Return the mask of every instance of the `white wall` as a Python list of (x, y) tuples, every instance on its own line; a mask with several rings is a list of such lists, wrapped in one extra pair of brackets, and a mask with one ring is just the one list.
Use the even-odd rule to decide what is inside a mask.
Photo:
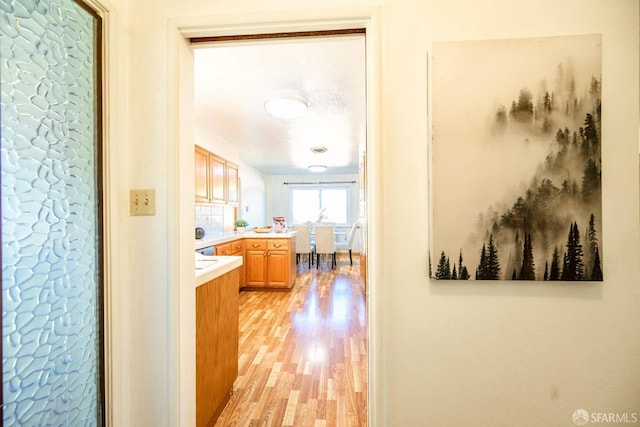
[[(376, 52), (382, 85), (374, 101), (382, 110), (379, 145), (373, 149), (377, 158), (367, 171), (383, 184), (376, 189), (379, 202), (370, 206), (384, 227), (372, 229), (369, 236), (377, 255), (369, 260), (379, 279), (369, 287), (380, 303), (374, 309), (371, 373), (380, 385), (371, 403), (380, 426), (492, 426), (496, 425), (543, 426), (571, 425), (572, 411), (640, 412), (640, 285), (640, 244), (638, 159), (638, 0), (541, 0), (534, 2), (460, 0), (456, 2), (397, 0), (384, 0), (380, 3), (381, 51)], [(428, 205), (427, 186), (427, 150), (429, 109), (427, 59), (432, 41), (546, 36), (603, 33), (603, 123), (605, 283), (551, 286), (543, 283), (444, 286), (427, 280)], [(114, 200), (111, 235), (119, 251), (113, 263), (115, 281), (110, 304), (118, 318), (111, 319), (114, 337), (114, 413), (119, 425), (176, 425), (178, 420), (190, 420), (188, 403), (178, 409), (179, 391), (176, 368), (186, 356), (176, 349), (177, 319), (189, 302), (176, 305), (176, 289), (187, 276), (176, 274), (178, 260), (186, 266), (186, 257), (175, 251), (181, 238), (177, 221), (193, 229), (176, 205), (177, 193), (190, 185), (176, 182), (175, 171), (192, 161), (186, 152), (175, 157), (178, 74), (175, 70), (175, 19), (233, 23), (261, 20), (280, 22), (294, 16), (337, 16), (343, 8), (375, 4), (366, 0), (293, 0), (214, 2), (205, 0), (113, 1), (119, 15), (116, 64), (126, 66), (128, 73), (117, 72), (126, 90), (115, 91), (112, 110), (121, 112), (114, 128), (112, 170), (118, 174), (109, 193)], [(127, 206), (129, 188), (155, 188), (158, 204), (155, 217), (128, 217)]]

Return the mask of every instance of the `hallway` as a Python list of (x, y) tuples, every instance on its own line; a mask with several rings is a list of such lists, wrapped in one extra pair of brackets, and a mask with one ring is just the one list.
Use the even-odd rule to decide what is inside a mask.
[(305, 261), (298, 265), (298, 277), (292, 292), (240, 292), (240, 321), (239, 372), (230, 401), (215, 426), (307, 426), (314, 427), (367, 426), (367, 335), (365, 299), (363, 283), (359, 273), (358, 257), (354, 257), (354, 265), (350, 265), (348, 255), (338, 254), (338, 267), (333, 272), (322, 262), (319, 271), (313, 267), (309, 270)]

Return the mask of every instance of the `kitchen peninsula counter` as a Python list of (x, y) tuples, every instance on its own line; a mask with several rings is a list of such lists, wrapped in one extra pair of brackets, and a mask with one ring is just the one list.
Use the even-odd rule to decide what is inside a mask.
[(195, 250), (201, 249), (208, 246), (216, 245), (240, 239), (256, 238), (261, 239), (283, 239), (291, 238), (297, 235), (297, 231), (290, 230), (290, 231), (283, 233), (277, 233), (273, 232), (265, 233), (257, 233), (253, 231), (247, 231), (243, 233), (229, 232), (222, 233), (212, 236), (206, 236), (202, 239), (195, 241)]
[[(244, 260), (240, 274), (240, 289), (251, 290), (290, 290), (293, 286), (297, 276), (296, 261), (296, 239), (297, 231), (292, 230), (284, 233), (257, 233), (253, 231), (242, 233), (229, 232), (196, 241), (195, 250), (215, 245), (217, 256), (210, 257), (223, 259), (232, 258), (236, 255)], [(199, 273), (196, 269), (196, 285), (207, 282), (198, 277)]]
[(243, 256), (200, 256), (196, 253), (196, 267), (200, 266), (203, 268), (196, 268), (195, 272), (196, 286), (197, 287), (209, 282), (237, 268), (243, 267)]

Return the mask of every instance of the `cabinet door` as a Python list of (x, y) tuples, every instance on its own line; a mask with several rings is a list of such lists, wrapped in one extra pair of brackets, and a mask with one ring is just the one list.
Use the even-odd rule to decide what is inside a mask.
[(288, 287), (289, 278), (288, 261), (288, 251), (270, 250), (267, 254), (267, 287)]
[(264, 286), (266, 277), (265, 278), (267, 265), (266, 260), (267, 256), (265, 250), (251, 250), (247, 249), (245, 253), (246, 268), (245, 269), (245, 280), (246, 286)]
[(239, 201), (239, 181), (238, 166), (232, 163), (228, 162), (226, 163), (227, 179), (227, 203), (232, 204), (237, 204)]
[(210, 153), (209, 156), (209, 167), (211, 188), (210, 197), (210, 202), (221, 203), (225, 203), (226, 199), (226, 185), (225, 164), (225, 160), (217, 156)]
[[(239, 256), (243, 256), (243, 260), (244, 259), (244, 240), (241, 239), (230, 242), (231, 251), (231, 255)], [(244, 260), (242, 265), (239, 269), (240, 273), (239, 289), (245, 286), (245, 274), (244, 272), (246, 267)]]
[(195, 202), (209, 202), (209, 170), (208, 163), (209, 153), (199, 146), (195, 146)]

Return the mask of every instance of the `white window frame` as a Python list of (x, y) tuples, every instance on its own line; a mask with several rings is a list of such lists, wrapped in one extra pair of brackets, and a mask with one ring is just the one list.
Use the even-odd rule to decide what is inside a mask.
[[(351, 201), (351, 188), (347, 186), (318, 186), (306, 187), (298, 186), (290, 189), (290, 208), (292, 221), (300, 223), (305, 222), (298, 219), (297, 222), (294, 213), (294, 193), (297, 191), (318, 191), (318, 205), (320, 208), (316, 210), (318, 215), (322, 207), (321, 208), (322, 198), (322, 192), (328, 190), (344, 190), (346, 196), (345, 207), (345, 221), (341, 222), (335, 221), (330, 218), (323, 218), (322, 221), (334, 223), (338, 226), (346, 226), (350, 224), (351, 212), (350, 213)], [(317, 217), (312, 218), (308, 218), (308, 221), (317, 222)]]

